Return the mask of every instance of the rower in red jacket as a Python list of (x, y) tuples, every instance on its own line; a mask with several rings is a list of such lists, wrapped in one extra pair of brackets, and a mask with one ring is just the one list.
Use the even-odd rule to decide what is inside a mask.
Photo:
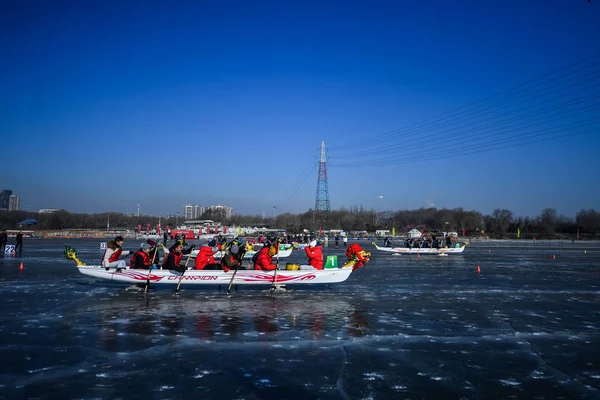
[(211, 270), (220, 269), (220, 264), (215, 261), (214, 255), (218, 250), (217, 243), (216, 239), (212, 238), (206, 244), (201, 247), (197, 256), (195, 260), (195, 269), (198, 270), (204, 270), (202, 269)]
[(309, 245), (305, 247), (305, 251), (308, 258), (309, 264), (313, 267), (318, 270), (323, 270), (323, 256), (322, 249), (321, 245), (316, 241), (318, 240), (314, 240), (309, 243)]
[(272, 264), (273, 256), (277, 253), (277, 249), (275, 246), (271, 246), (265, 245), (258, 254), (257, 259), (254, 265), (254, 269), (257, 270), (271, 271), (277, 268), (277, 264)]

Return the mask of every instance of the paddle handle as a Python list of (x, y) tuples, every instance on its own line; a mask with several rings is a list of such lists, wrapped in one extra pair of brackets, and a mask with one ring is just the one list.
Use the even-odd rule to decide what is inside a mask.
[(155, 252), (154, 252), (151, 264), (149, 267), (149, 272), (147, 277), (147, 281), (145, 286), (144, 293), (147, 293), (149, 286), (149, 281), (152, 269), (153, 266), (158, 252), (158, 247), (155, 247)]
[(186, 270), (187, 270), (187, 266), (190, 260), (191, 256), (192, 253), (190, 252), (187, 258), (186, 262), (184, 266), (184, 270), (181, 275), (176, 288), (176, 293), (178, 292), (183, 278)]
[(276, 267), (274, 275), (274, 280), (271, 288), (274, 289), (276, 288), (278, 274), (279, 266), (279, 242), (277, 242)]

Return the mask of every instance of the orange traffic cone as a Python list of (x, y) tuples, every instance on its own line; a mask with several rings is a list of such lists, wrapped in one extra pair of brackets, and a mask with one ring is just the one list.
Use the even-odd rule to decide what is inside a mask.
[(22, 261), (20, 264), (20, 270), (23, 270), (24, 269), (24, 265)]
[(479, 275), (480, 271), (480, 266), (478, 265), (476, 269), (476, 270)]

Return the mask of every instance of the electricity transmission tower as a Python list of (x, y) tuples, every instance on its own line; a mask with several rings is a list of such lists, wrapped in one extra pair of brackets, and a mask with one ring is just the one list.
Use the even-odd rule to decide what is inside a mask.
[(319, 166), (317, 188), (316, 194), (315, 211), (320, 212), (324, 211), (329, 212), (331, 211), (328, 188), (327, 165), (326, 149), (325, 146), (324, 141), (322, 141), (321, 146)]

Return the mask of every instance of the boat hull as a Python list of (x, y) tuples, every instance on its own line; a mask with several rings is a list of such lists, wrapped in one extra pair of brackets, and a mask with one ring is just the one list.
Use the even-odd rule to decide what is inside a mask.
[[(119, 272), (115, 269), (106, 270), (103, 266), (78, 266), (79, 272), (85, 275), (100, 279), (128, 283), (146, 283), (148, 279), (151, 284), (160, 285), (178, 285), (182, 273), (170, 270), (152, 270), (148, 276), (148, 270), (124, 268)], [(337, 283), (345, 281), (352, 272), (352, 268), (328, 268), (323, 270), (313, 270), (309, 271), (303, 270), (281, 270), (277, 272), (277, 285), (300, 284), (316, 284)], [(181, 281), (181, 285), (202, 285), (229, 284), (234, 273), (234, 269), (227, 272), (218, 270), (186, 270)], [(275, 281), (275, 271), (243, 270), (238, 270), (233, 281), (237, 285), (272, 285)]]

